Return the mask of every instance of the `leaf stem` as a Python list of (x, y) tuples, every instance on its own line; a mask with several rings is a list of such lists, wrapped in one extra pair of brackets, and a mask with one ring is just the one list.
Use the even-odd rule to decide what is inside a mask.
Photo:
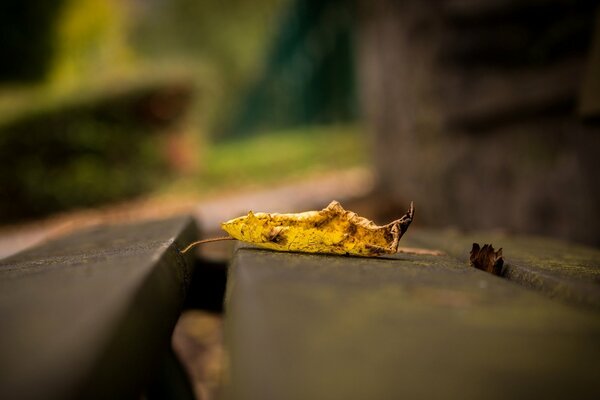
[(182, 250), (180, 251), (181, 255), (185, 253), (193, 247), (197, 245), (207, 243), (221, 241), (231, 240), (235, 240), (235, 238), (231, 237), (227, 236), (229, 237), (222, 237), (212, 238), (196, 241), (190, 244)]

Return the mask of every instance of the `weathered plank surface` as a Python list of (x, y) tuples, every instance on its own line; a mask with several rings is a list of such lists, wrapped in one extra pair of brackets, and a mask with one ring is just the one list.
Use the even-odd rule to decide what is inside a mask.
[(178, 249), (196, 237), (196, 228), (189, 218), (176, 218), (170, 220), (94, 228), (58, 239), (0, 262), (0, 397), (26, 399), (103, 398), (136, 398), (152, 373), (154, 366), (170, 344), (170, 335), (179, 313), (192, 272), (192, 258), (180, 256)]
[(531, 288), (537, 289), (550, 296), (577, 304), (581, 304), (600, 309), (600, 250), (592, 248), (551, 239), (485, 232), (466, 234), (451, 230), (422, 230), (416, 229), (404, 238), (403, 244), (420, 247), (436, 248), (444, 251), (467, 264), (473, 241), (480, 244), (492, 243), (496, 249), (502, 248), (505, 260), (505, 278)]
[(226, 399), (375, 399), (423, 398), (490, 399), (521, 398), (595, 398), (600, 391), (600, 314), (589, 308), (576, 308), (487, 273), (470, 268), (452, 256), (442, 257), (397, 255), (394, 259), (373, 259), (281, 253), (253, 249), (239, 249), (230, 271), (226, 304), (226, 342), (230, 359), (230, 383), (226, 389)]

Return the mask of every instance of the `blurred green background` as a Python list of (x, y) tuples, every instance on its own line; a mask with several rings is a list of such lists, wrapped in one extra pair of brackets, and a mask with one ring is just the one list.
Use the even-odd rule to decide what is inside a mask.
[(200, 195), (234, 187), (271, 183), (365, 163), (364, 140), (357, 122), (352, 46), (352, 9), (348, 2), (336, 0), (320, 1), (263, 0), (222, 2), (211, 0), (94, 0), (30, 1), (4, 0), (0, 6), (0, 50), (4, 57), (0, 67), (0, 158), (3, 164), (0, 174), (0, 220), (4, 223), (39, 217), (62, 210), (93, 206), (135, 197), (169, 194)]

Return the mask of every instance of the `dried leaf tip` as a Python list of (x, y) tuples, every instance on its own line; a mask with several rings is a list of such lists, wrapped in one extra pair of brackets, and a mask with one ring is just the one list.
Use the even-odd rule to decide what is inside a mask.
[(502, 275), (503, 260), (502, 253), (502, 248), (495, 252), (492, 244), (484, 244), (482, 248), (478, 243), (473, 243), (472, 249), (470, 253), (470, 265), (475, 268), (491, 273), (498, 276)]

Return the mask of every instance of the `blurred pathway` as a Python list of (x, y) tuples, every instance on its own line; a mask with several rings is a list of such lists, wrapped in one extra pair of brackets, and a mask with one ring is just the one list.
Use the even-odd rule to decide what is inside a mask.
[(193, 215), (197, 220), (204, 236), (212, 235), (219, 231), (220, 222), (246, 213), (250, 210), (274, 212), (294, 212), (324, 208), (331, 200), (346, 201), (367, 195), (373, 187), (373, 175), (369, 170), (361, 168), (329, 173), (299, 181), (253, 190), (247, 190), (200, 199), (196, 198), (176, 198), (165, 200), (140, 200), (88, 210), (76, 211), (53, 216), (43, 220), (12, 226), (0, 227), (0, 258), (6, 257), (50, 238), (79, 229), (104, 223), (117, 223), (147, 219), (163, 218), (174, 215), (187, 214)]
[(229, 219), (246, 214), (251, 210), (257, 212), (277, 212), (281, 213), (305, 211), (324, 208), (334, 199), (342, 202), (352, 199), (361, 197), (369, 193), (373, 187), (373, 179), (371, 173), (364, 169), (353, 169), (347, 171), (335, 173), (304, 181), (291, 184), (277, 186), (272, 188), (243, 193), (202, 201), (195, 207), (193, 214), (200, 223), (204, 234), (211, 234), (216, 231), (220, 231), (220, 223)]

